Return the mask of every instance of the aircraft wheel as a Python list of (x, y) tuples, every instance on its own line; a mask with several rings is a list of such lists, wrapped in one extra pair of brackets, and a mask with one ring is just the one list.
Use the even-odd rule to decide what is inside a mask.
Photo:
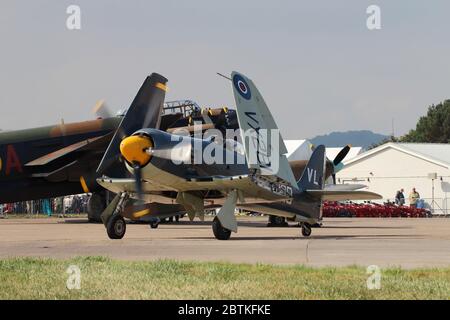
[(286, 223), (286, 218), (278, 216), (274, 216), (270, 215), (269, 218), (269, 222), (267, 226), (270, 227), (287, 227), (288, 225), (287, 221)]
[(151, 221), (150, 223), (150, 227), (153, 229), (159, 228), (158, 227), (160, 222), (159, 219), (155, 221)]
[(309, 237), (311, 235), (312, 231), (311, 226), (307, 223), (303, 223), (301, 229), (302, 229), (301, 231), (303, 236), (305, 237)]
[(102, 222), (101, 219), (101, 215), (103, 211), (106, 207), (106, 197), (101, 193), (93, 193), (90, 197), (87, 204), (88, 218), (89, 222)]
[(107, 233), (110, 239), (121, 239), (124, 237), (126, 230), (126, 225), (125, 221), (123, 217), (117, 214), (112, 216), (111, 216), (107, 224)]
[(212, 224), (212, 228), (215, 238), (219, 240), (227, 240), (230, 238), (231, 234), (231, 230), (229, 230), (223, 227), (217, 217), (215, 217)]
[(175, 216), (175, 221), (178, 222), (179, 222), (180, 216), (178, 215)]

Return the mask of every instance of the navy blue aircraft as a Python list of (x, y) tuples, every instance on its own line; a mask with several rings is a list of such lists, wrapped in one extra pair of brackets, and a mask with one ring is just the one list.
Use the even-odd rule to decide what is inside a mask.
[[(105, 175), (96, 180), (100, 185), (117, 195), (101, 215), (110, 239), (120, 239), (125, 235), (126, 227), (124, 217), (133, 219), (152, 214), (151, 205), (157, 203), (182, 205), (190, 218), (203, 217), (206, 208), (220, 208), (212, 224), (213, 235), (220, 240), (228, 240), (233, 232), (237, 232), (238, 227), (234, 209), (240, 208), (292, 219), (300, 223), (303, 236), (311, 236), (311, 227), (321, 219), (323, 200), (381, 199), (380, 195), (346, 186), (328, 189), (325, 185), (326, 167), (325, 147), (318, 145), (302, 171), (300, 177), (296, 177), (285, 155), (287, 151), (275, 122), (262, 96), (252, 81), (238, 72), (233, 72), (230, 79), (236, 103), (236, 110), (242, 144), (226, 140), (219, 142), (214, 138), (164, 131), (158, 128), (166, 90), (167, 78), (155, 73), (147, 78), (123, 118), (110, 143), (98, 168), (97, 173), (107, 172), (108, 167), (121, 157), (124, 166), (133, 177)], [(204, 158), (205, 153), (212, 158)], [(195, 158), (199, 152), (202, 156)]]

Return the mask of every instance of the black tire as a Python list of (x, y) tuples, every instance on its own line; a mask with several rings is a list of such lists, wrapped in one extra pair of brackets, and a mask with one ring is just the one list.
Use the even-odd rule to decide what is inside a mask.
[(212, 226), (213, 233), (216, 239), (221, 240), (227, 240), (230, 238), (231, 234), (231, 230), (229, 230), (223, 227), (217, 217), (215, 217), (213, 221)]
[(158, 228), (160, 221), (159, 219), (155, 221), (151, 221), (150, 223), (150, 227), (153, 229), (154, 229)]
[(305, 237), (309, 237), (311, 235), (312, 231), (311, 227), (308, 223), (304, 223), (302, 226), (301, 231), (303, 236)]
[(168, 220), (169, 223), (173, 223), (174, 219), (173, 215), (172, 217), (169, 217)]
[(105, 193), (93, 193), (90, 197), (87, 204), (88, 218), (89, 222), (93, 223), (102, 222), (101, 219), (101, 215), (104, 210), (106, 207), (106, 198), (104, 194)]
[(180, 216), (178, 215), (175, 216), (175, 221), (178, 222), (179, 222), (180, 218)]
[(126, 225), (125, 221), (123, 217), (117, 214), (112, 216), (111, 216), (109, 220), (108, 221), (106, 229), (107, 229), (107, 233), (110, 239), (122, 239), (124, 236), (126, 232)]
[(286, 218), (283, 217), (270, 215), (269, 218), (269, 222), (267, 226), (270, 227), (287, 227), (288, 225), (287, 221), (286, 223)]

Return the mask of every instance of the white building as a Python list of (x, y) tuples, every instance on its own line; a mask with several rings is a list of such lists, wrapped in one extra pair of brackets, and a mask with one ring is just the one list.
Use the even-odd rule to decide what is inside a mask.
[(394, 201), (397, 190), (404, 189), (407, 205), (409, 194), (414, 186), (424, 200), (427, 207), (434, 208), (436, 214), (445, 213), (450, 209), (450, 144), (395, 143), (387, 143), (359, 155), (349, 160), (344, 161), (345, 166), (337, 175), (337, 183), (359, 183), (366, 184), (369, 190), (381, 194), (385, 200)]

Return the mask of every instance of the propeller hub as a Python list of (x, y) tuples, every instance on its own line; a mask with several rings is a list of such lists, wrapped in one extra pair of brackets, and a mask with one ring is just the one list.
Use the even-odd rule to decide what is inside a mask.
[(120, 146), (120, 151), (122, 155), (127, 161), (129, 163), (133, 164), (137, 164), (142, 167), (146, 165), (150, 161), (151, 155), (145, 151), (153, 146), (151, 139), (146, 136), (137, 135), (131, 136), (126, 138), (121, 141)]

